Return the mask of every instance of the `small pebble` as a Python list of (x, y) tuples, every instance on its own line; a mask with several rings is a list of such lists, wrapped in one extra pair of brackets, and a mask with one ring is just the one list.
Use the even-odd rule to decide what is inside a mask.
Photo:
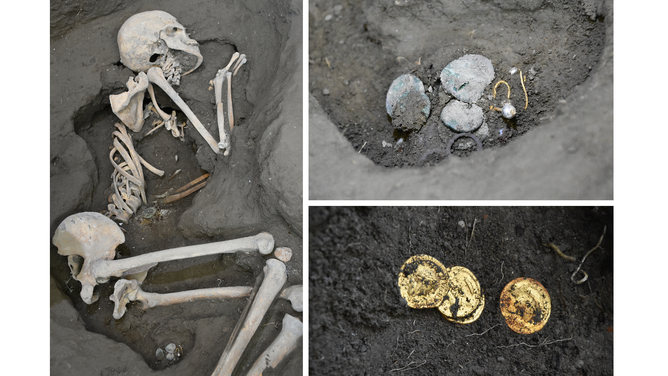
[(324, 88), (322, 91), (323, 96), (324, 95), (328, 95), (330, 94), (330, 90), (328, 88)]
[(461, 228), (465, 228), (466, 225), (464, 221), (462, 220), (461, 219), (458, 223), (458, 224)]
[(287, 262), (291, 259), (292, 255), (292, 252), (290, 248), (284, 247), (278, 247), (274, 252), (275, 257), (281, 261), (283, 262)]
[(168, 353), (173, 354), (175, 349), (176, 349), (176, 345), (173, 343), (171, 343), (167, 345), (165, 349)]
[(165, 355), (163, 350), (160, 348), (159, 347), (156, 351), (156, 357), (159, 361), (163, 359), (164, 359)]
[(501, 356), (500, 355), (497, 359), (498, 362), (504, 362), (505, 360), (505, 358)]
[(382, 142), (382, 146), (385, 147), (392, 147), (392, 144), (390, 143), (388, 143), (383, 140)]
[(335, 15), (339, 15), (341, 12), (343, 8), (343, 6), (339, 4), (339, 5), (334, 6), (334, 13)]
[(325, 21), (329, 21), (334, 17), (330, 14), (329, 14), (325, 16)]
[(175, 359), (175, 355), (173, 353), (169, 353), (166, 355), (166, 359), (170, 361), (174, 360)]

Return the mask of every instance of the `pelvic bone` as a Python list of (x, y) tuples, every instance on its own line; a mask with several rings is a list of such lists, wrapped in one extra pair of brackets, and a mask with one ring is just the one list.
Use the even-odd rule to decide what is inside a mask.
[(265, 277), (259, 289), (251, 306), (245, 321), (229, 351), (224, 352), (219, 361), (217, 366), (212, 375), (213, 376), (231, 375), (239, 359), (259, 325), (266, 312), (287, 279), (285, 264), (276, 259), (268, 259), (264, 271)]
[[(243, 238), (212, 243), (170, 249), (117, 260), (113, 260), (116, 246), (124, 242), (124, 236), (116, 223), (98, 213), (80, 213), (67, 218), (58, 226), (52, 242), (58, 247), (58, 253), (65, 256), (75, 255), (84, 258), (84, 262), (78, 275), (72, 275), (82, 283), (81, 298), (89, 305), (97, 300), (97, 296), (93, 296), (94, 287), (99, 283), (107, 282), (111, 276), (122, 277), (144, 272), (161, 262), (225, 253), (257, 251), (264, 255), (270, 254), (274, 247), (274, 240), (271, 234), (264, 232), (257, 235)], [(78, 267), (79, 262), (71, 262)]]
[(283, 317), (283, 323), (281, 331), (277, 337), (256, 361), (246, 376), (261, 376), (263, 372), (266, 368), (274, 368), (289, 354), (296, 348), (299, 341), (302, 337), (303, 331), (303, 325), (300, 320), (288, 314)]
[[(53, 239), (53, 244), (57, 246), (59, 255), (68, 256), (68, 262), (70, 266), (73, 278), (81, 282), (82, 288), (80, 295), (85, 303), (90, 304), (97, 300), (98, 296), (93, 294), (94, 287), (97, 283), (96, 278), (91, 271), (91, 264), (101, 260), (110, 260), (114, 258), (116, 246), (125, 242), (124, 235), (116, 223), (102, 214), (91, 212), (84, 212), (69, 216), (63, 220), (56, 230)], [(82, 265), (78, 257), (84, 258)]]
[(251, 287), (223, 287), (193, 290), (166, 294), (158, 294), (143, 291), (139, 285), (140, 283), (136, 280), (119, 279), (114, 286), (114, 293), (109, 299), (115, 303), (113, 317), (118, 320), (126, 313), (126, 304), (132, 301), (139, 301), (141, 304), (140, 308), (144, 310), (157, 306), (161, 306), (205, 299), (217, 299), (245, 297), (249, 295), (252, 289)]

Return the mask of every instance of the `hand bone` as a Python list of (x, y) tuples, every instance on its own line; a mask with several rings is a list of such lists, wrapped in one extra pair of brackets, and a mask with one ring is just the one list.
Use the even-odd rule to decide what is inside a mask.
[(264, 255), (270, 254), (274, 246), (274, 240), (272, 235), (264, 232), (257, 235), (243, 238), (212, 243), (170, 249), (122, 259), (113, 260), (116, 246), (125, 241), (123, 233), (115, 222), (98, 213), (79, 213), (66, 218), (58, 227), (53, 238), (53, 242), (58, 248), (58, 253), (66, 256), (75, 255), (84, 258), (84, 262), (78, 275), (73, 276), (82, 283), (81, 298), (89, 305), (98, 299), (93, 294), (94, 287), (99, 283), (107, 282), (111, 276), (121, 277), (146, 271), (161, 262), (225, 253), (242, 252), (257, 250)]
[(246, 376), (261, 376), (267, 367), (274, 369), (279, 363), (297, 347), (298, 341), (302, 338), (303, 330), (303, 325), (300, 320), (286, 313), (283, 319), (283, 323), (281, 331), (277, 337), (256, 361)]
[(298, 312), (303, 312), (303, 285), (295, 285), (287, 288), (281, 293), (280, 297), (290, 301), (293, 309)]
[(164, 77), (161, 69), (157, 67), (153, 67), (148, 70), (147, 75), (150, 82), (156, 84), (165, 92), (184, 113), (190, 121), (216, 154), (220, 154), (220, 149), (217, 142), (215, 140), (198, 119), (185, 102), (171, 86)]
[(143, 112), (143, 107), (144, 92), (148, 86), (148, 79), (145, 73), (140, 72), (136, 78), (130, 77), (126, 84), (128, 91), (123, 93), (109, 96), (111, 106), (113, 111), (126, 126), (135, 132), (139, 132), (143, 126), (144, 121)]
[(181, 135), (177, 127), (176, 120), (176, 111), (172, 111), (171, 116), (164, 112), (159, 106), (155, 98), (155, 94), (152, 86), (149, 82), (148, 91), (151, 98), (152, 103), (156, 113), (162, 118), (162, 122), (146, 134), (147, 136), (164, 124), (165, 129), (171, 131), (173, 137), (180, 137)]
[(179, 292), (163, 294), (152, 293), (143, 291), (136, 280), (119, 279), (114, 286), (114, 293), (109, 299), (115, 303), (113, 317), (118, 320), (123, 316), (126, 311), (126, 304), (133, 301), (137, 301), (141, 303), (140, 309), (145, 310), (157, 306), (162, 306), (198, 300), (209, 299), (217, 299), (246, 297), (250, 295), (252, 287), (224, 287), (201, 289)]
[(225, 350), (219, 361), (217, 366), (212, 375), (213, 376), (231, 375), (241, 356), (258, 327), (266, 312), (287, 279), (285, 264), (276, 259), (268, 259), (264, 271), (265, 277), (253, 301), (245, 321), (231, 347)]

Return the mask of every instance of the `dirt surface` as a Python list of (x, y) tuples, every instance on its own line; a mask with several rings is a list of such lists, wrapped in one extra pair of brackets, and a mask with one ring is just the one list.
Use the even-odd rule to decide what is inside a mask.
[[(613, 199), (613, 107), (614, 22), (612, 1), (584, 1), (578, 2), (524, 1), (502, 2), (497, 1), (385, 2), (366, 2), (360, 5), (337, 2), (312, 2), (309, 14), (311, 20), (309, 97), (309, 196), (314, 199)], [(466, 136), (456, 139), (447, 158), (448, 144), (456, 138), (438, 120), (441, 110), (450, 99), (441, 89), (438, 76), (445, 65), (467, 53), (479, 53), (491, 59), (495, 72), (494, 82), (504, 78), (511, 86), (511, 99), (519, 114), (513, 121), (503, 121), (498, 112), (488, 112), (491, 83), (480, 100), (488, 131), (487, 139), (476, 135), (483, 143), (482, 151), (472, 153), (476, 141)], [(431, 100), (432, 111), (426, 125), (412, 134), (393, 131), (384, 107), (387, 88), (398, 75), (413, 72), (424, 81)], [(518, 74), (509, 75), (513, 65), (527, 75), (528, 109), (524, 111), (524, 96)], [(506, 96), (506, 87), (500, 85), (500, 95)]]
[[(452, 98), (441, 86), (440, 73), (448, 63), (466, 54), (479, 54), (491, 59), (496, 77), (476, 104), (484, 109), (487, 132), (475, 132), (485, 149), (502, 147), (549, 120), (558, 103), (563, 102), (576, 86), (585, 81), (598, 62), (603, 49), (605, 32), (603, 16), (597, 13), (594, 2), (577, 0), (540, 1), (462, 1), (456, 0), (435, 2), (413, 1), (312, 1), (309, 16), (309, 90), (353, 147), (378, 165), (389, 167), (419, 166), (436, 164), (448, 156), (447, 144), (458, 134), (445, 127), (440, 118), (442, 110)], [(410, 72), (423, 82), (432, 106), (426, 125), (420, 131), (406, 132), (393, 127), (384, 106), (387, 91), (394, 78)], [(492, 100), (492, 86), (499, 80), (507, 81), (511, 87), (510, 99), (518, 110), (517, 116), (510, 120), (502, 118), (499, 112), (488, 110), (492, 105), (500, 108), (506, 96), (505, 86)], [(452, 147), (452, 154), (458, 157), (466, 156), (476, 150), (474, 142), (467, 138), (459, 138)], [(518, 74), (510, 75), (511, 67), (519, 68), (527, 77), (528, 106), (525, 111), (525, 97)]]
[[(500, 375), (532, 374), (612, 375), (613, 371), (613, 207), (357, 207), (311, 207), (309, 213), (309, 290), (310, 296), (309, 371), (311, 375), (433, 374)], [(479, 319), (467, 326), (447, 322), (436, 309), (410, 309), (402, 299), (397, 283), (400, 268), (407, 259), (415, 254), (427, 254), (439, 260), (447, 267), (459, 265), (470, 269), (480, 282), (485, 299), (485, 307)], [(529, 277), (537, 280), (546, 288), (551, 298), (551, 314), (547, 323), (540, 331), (530, 335), (518, 334), (510, 330), (500, 312), (499, 298), (504, 285), (518, 277)], [(569, 279), (586, 253), (598, 243), (605, 226), (606, 230), (600, 248), (592, 252), (581, 267), (590, 275), (586, 282), (576, 285)], [(577, 261), (566, 261), (542, 243), (555, 243), (564, 254), (575, 257)]]
[[(231, 156), (215, 155), (189, 122), (183, 142), (162, 129), (146, 137), (155, 117), (147, 117), (143, 130), (132, 134), (135, 149), (147, 162), (166, 172), (162, 178), (145, 170), (148, 200), (123, 228), (126, 242), (117, 248), (117, 259), (183, 246), (240, 238), (266, 231), (273, 235), (277, 246), (292, 248), (293, 256), (287, 264), (288, 286), (302, 284), (302, 63), (302, 6), (300, 1), (229, 2), (223, 10), (215, 0), (186, 4), (179, 1), (114, 1), (98, 7), (95, 1), (72, 4), (66, 1), (51, 1), (51, 234), (66, 216), (83, 211), (105, 212), (111, 190), (112, 165), (108, 159), (115, 122), (119, 121), (110, 108), (108, 96), (124, 92), (127, 79), (135, 74), (121, 64), (115, 37), (126, 18), (141, 11), (160, 9), (174, 15), (198, 43), (205, 61), (196, 71), (183, 77), (176, 90), (213, 136), (218, 139), (214, 94), (208, 84), (236, 51), (247, 54), (248, 61), (231, 81), (236, 125), (231, 134)], [(140, 375), (149, 374), (208, 375), (212, 373), (247, 300), (204, 301), (140, 310), (138, 304), (131, 304), (121, 320), (112, 318), (113, 302), (108, 300), (117, 277), (97, 287), (101, 299), (88, 306), (80, 299), (80, 283), (71, 279), (66, 257), (58, 255), (51, 244), (51, 375)], [(250, 253), (205, 257), (161, 264), (151, 269), (142, 287), (144, 291), (164, 293), (222, 286), (253, 286), (268, 257)], [(275, 300), (237, 366), (235, 374), (244, 374), (279, 333), (285, 313), (303, 319), (284, 299)], [(180, 187), (206, 173), (211, 174), (201, 191), (173, 203), (165, 203), (159, 195)], [(302, 358), (300, 346), (270, 374), (290, 375), (302, 373)], [(171, 343), (181, 346), (183, 354), (176, 362), (156, 358), (156, 350)], [(175, 104), (156, 86), (157, 101), (165, 111), (177, 110), (180, 121), (186, 120)], [(151, 100), (147, 93), (144, 106)]]

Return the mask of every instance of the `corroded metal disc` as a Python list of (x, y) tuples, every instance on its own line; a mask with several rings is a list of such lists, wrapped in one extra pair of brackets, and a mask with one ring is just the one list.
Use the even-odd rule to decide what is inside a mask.
[(548, 321), (551, 311), (551, 302), (548, 291), (537, 281), (530, 278), (518, 278), (508, 283), (501, 293), (500, 300), (500, 309), (508, 325), (513, 331), (523, 334), (530, 334), (540, 330)]
[(447, 286), (447, 269), (436, 259), (427, 255), (416, 255), (409, 258), (402, 266), (399, 276), (398, 283), (402, 297), (406, 300), (409, 307), (414, 308), (434, 308), (439, 306), (442, 302)]
[(468, 269), (460, 266), (455, 266), (448, 269), (448, 285), (444, 300), (439, 309), (443, 315), (447, 318), (455, 319), (468, 316), (477, 308), (480, 303), (482, 295), (480, 286), (478, 281), (474, 274)]
[[(452, 322), (465, 323), (469, 323), (475, 321), (482, 311), (484, 307), (484, 298), (478, 281), (474, 274), (468, 269), (460, 266), (454, 266), (447, 270), (448, 275), (447, 288), (444, 298), (443, 303), (439, 306), (439, 310), (445, 318)], [(472, 321), (468, 321), (476, 314), (478, 315)]]
[(443, 315), (447, 320), (454, 323), (463, 324), (468, 324), (472, 323), (478, 319), (484, 309), (485, 303), (484, 295), (481, 295), (480, 303), (476, 309), (470, 315), (463, 317), (458, 317), (457, 319), (453, 319)]

